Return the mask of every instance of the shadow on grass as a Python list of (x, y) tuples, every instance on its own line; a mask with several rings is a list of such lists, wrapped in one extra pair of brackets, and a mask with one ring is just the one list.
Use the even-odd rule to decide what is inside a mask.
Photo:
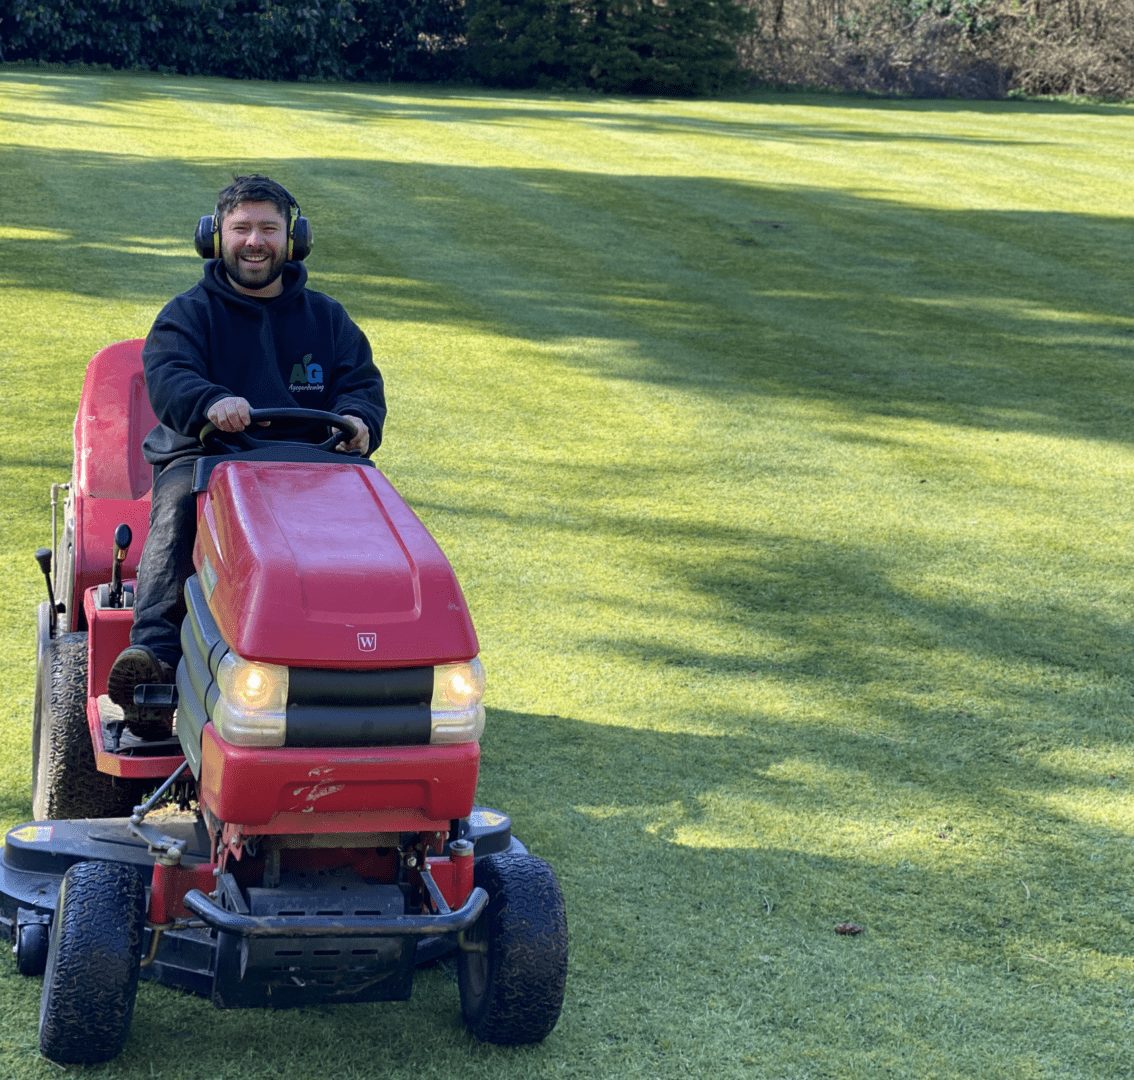
[[(363, 322), (406, 321), (479, 330), (552, 347), (558, 358), (609, 379), (671, 386), (714, 397), (801, 398), (830, 402), (843, 411), (996, 429), (1067, 433), (1129, 441), (1134, 400), (1126, 373), (1134, 337), (1129, 281), (1114, 270), (1126, 264), (1130, 222), (1085, 214), (924, 209), (874, 196), (710, 178), (602, 174), (559, 169), (472, 168), (331, 158), (270, 163), (310, 208), (316, 239), (311, 283), (335, 294)], [(17, 223), (0, 283), (7, 288), (66, 288), (81, 298), (161, 303), (196, 280), (200, 262), (189, 253), (192, 228), (230, 172), (210, 163), (12, 147), (0, 151), (0, 167), (14, 180), (6, 200), (9, 221)], [(50, 199), (39, 194), (36, 177), (58, 177)], [(89, 192), (99, 191), (97, 220), (90, 214)]]
[[(761, 105), (788, 110), (807, 108), (837, 109), (848, 112), (900, 111), (918, 115), (1071, 116), (1123, 117), (1134, 112), (1130, 105), (1058, 100), (969, 101), (786, 92), (756, 92), (705, 99), (678, 99), (553, 92), (499, 92), (475, 86), (438, 86), (427, 84), (282, 84), (214, 78), (179, 79), (173, 87), (165, 88), (147, 73), (118, 73), (110, 77), (101, 72), (97, 100), (84, 87), (81, 73), (63, 74), (11, 66), (0, 69), (13, 82), (34, 86), (38, 95), (50, 95), (59, 101), (112, 111), (141, 101), (177, 99), (276, 107), (284, 96), (289, 108), (311, 110), (340, 120), (370, 122), (376, 117), (398, 120), (492, 124), (525, 123), (553, 114), (556, 119), (598, 123), (622, 130), (672, 134), (685, 130), (744, 137), (777, 138), (918, 140), (993, 145), (1001, 142), (976, 136), (895, 133), (890, 130), (841, 130), (828, 126), (773, 121), (749, 123), (689, 114), (710, 113), (719, 105)], [(16, 108), (0, 117), (11, 122), (37, 122)], [(655, 111), (635, 111), (635, 106), (661, 106), (674, 113), (660, 118)]]
[[(675, 387), (721, 402), (786, 398), (822, 401), (854, 417), (898, 416), (985, 428), (1130, 440), (1134, 398), (1127, 372), (1134, 321), (1128, 281), (1114, 268), (1126, 266), (1130, 222), (1085, 214), (925, 209), (872, 195), (703, 177), (464, 167), (339, 158), (295, 159), (269, 163), (297, 194), (314, 222), (313, 284), (334, 293), (361, 321), (469, 328), (552, 347), (558, 359), (607, 379)], [(686, 590), (714, 598), (740, 622), (779, 638), (790, 658), (773, 662), (777, 677), (834, 683), (878, 672), (893, 681), (896, 670), (858, 627), (897, 623), (895, 640), (911, 651), (898, 680), (917, 686), (917, 649), (958, 648), (975, 658), (1124, 674), (1123, 627), (1062, 603), (1052, 611), (980, 611), (919, 601), (893, 588), (875, 553), (770, 534), (584, 510), (577, 528), (613, 538), (648, 532), (666, 545), (694, 539), (726, 548), (726, 561), (675, 561), (667, 569)], [(159, 305), (198, 278), (200, 262), (190, 254), (191, 229), (231, 170), (217, 163), (11, 146), (0, 151), (0, 169), (13, 179), (5, 204), (15, 228), (0, 288), (59, 288), (92, 302), (128, 299)], [(487, 94), (470, 114), (462, 94), (418, 91), (409, 107), (367, 88), (287, 88), (287, 99), (370, 123), (375, 117), (506, 122), (542, 109), (541, 99), (502, 102)], [(589, 645), (644, 661), (734, 674), (770, 663), (739, 652), (598, 635)], [(201, 101), (277, 104), (277, 86), (218, 82), (177, 83), (177, 95)], [(910, 702), (877, 700), (870, 707), (911, 733), (934, 729), (945, 761), (950, 717), (925, 717)], [(98, 106), (111, 139), (120, 105), (153, 84), (128, 78), (98, 81)], [(72, 77), (28, 75), (27, 83), (85, 104), (88, 83)], [(970, 103), (886, 103), (915, 111), (983, 111)], [(1074, 114), (1077, 107), (1029, 103), (982, 110)], [(611, 116), (596, 102), (565, 117), (607, 123)], [(1074, 730), (1084, 702), (1067, 699), (1060, 720)], [(1000, 732), (988, 737), (1006, 754), (1019, 733)], [(1028, 685), (1005, 685), (997, 692), (1028, 697)], [(751, 126), (754, 137), (775, 137), (772, 124)], [(548, 98), (548, 116), (561, 117), (561, 102)], [(809, 586), (818, 577), (829, 584), (821, 595)], [(44, 175), (54, 179), (47, 195), (37, 185)], [(547, 523), (514, 519), (515, 529)], [(786, 124), (785, 137), (810, 137)], [(19, 229), (44, 233), (21, 240)]]
[[(825, 940), (842, 919), (858, 919), (890, 942), (912, 948), (910, 968), (919, 964), (918, 940), (934, 939), (932, 965), (945, 964), (948, 954), (996, 967), (998, 950), (1009, 946), (1041, 956), (1053, 938), (1085, 950), (1130, 957), (1129, 920), (1134, 913), (1112, 856), (1123, 834), (1089, 822), (1073, 821), (1033, 796), (1036, 790), (1061, 791), (1069, 777), (1015, 761), (1010, 784), (1002, 760), (947, 762), (949, 734), (933, 717), (920, 717), (919, 741), (937, 745), (917, 765), (894, 740), (827, 726), (751, 715), (744, 733), (711, 736), (598, 723), (491, 708), (484, 770), (522, 840), (557, 866), (569, 890), (582, 901), (590, 889), (614, 895), (625, 885), (638, 918), (617, 917), (619, 927), (637, 924), (636, 953), (652, 950), (652, 929), (676, 918), (682, 928), (674, 947), (695, 950), (714, 938), (739, 941), (738, 970), (791, 926)], [(600, 938), (606, 930), (579, 911), (575, 934)], [(780, 924), (762, 941), (757, 925)], [(744, 933), (729, 929), (743, 918)]]
[[(576, 862), (581, 851), (613, 852), (644, 842), (654, 862), (663, 838), (665, 871), (714, 878), (722, 889), (806, 905), (835, 919), (844, 888), (885, 921), (892, 891), (920, 925), (975, 942), (985, 932), (1042, 956), (1045, 938), (1127, 958), (1133, 908), (1123, 885), (1134, 867), (1126, 830), (1112, 821), (1128, 793), (1129, 627), (1125, 619), (1066, 592), (1035, 598), (1008, 591), (980, 605), (948, 591), (913, 593), (893, 580), (898, 565), (913, 578), (907, 553), (890, 561), (884, 547), (821, 541), (772, 530), (609, 513), (593, 470), (573, 478), (565, 467), (542, 477), (548, 491), (561, 492), (574, 508), (569, 521), (529, 510), (481, 512), (475, 503), (422, 504), (422, 512), (453, 515), (458, 529), (540, 537), (557, 530), (556, 550), (566, 553), (591, 542), (612, 561), (606, 573), (654, 584), (628, 596), (588, 597), (585, 571), (564, 567), (582, 628), (566, 644), (578, 669), (601, 679), (611, 661), (637, 682), (637, 693), (617, 691), (605, 722), (491, 710), (484, 774), (507, 792), (519, 791), (518, 829)], [(943, 554), (930, 546), (922, 554), (929, 572)], [(577, 827), (561, 823), (564, 805), (573, 805)], [(587, 855), (581, 873), (600, 872)], [(573, 485), (595, 492), (576, 499)], [(628, 534), (644, 542), (620, 547)], [(694, 615), (674, 621), (685, 605)]]
[(72, 465), (72, 460), (59, 454), (51, 454), (40, 457), (31, 457), (25, 458), (6, 455), (0, 465), (3, 468), (41, 470), (55, 470), (65, 475), (69, 475)]

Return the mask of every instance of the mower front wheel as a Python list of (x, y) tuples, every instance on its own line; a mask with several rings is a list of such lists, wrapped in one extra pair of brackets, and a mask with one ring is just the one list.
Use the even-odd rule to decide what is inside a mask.
[(56, 913), (52, 924), (41, 1003), (39, 1031), (40, 1050), (45, 1057), (60, 1064), (91, 1064), (110, 1060), (122, 1051), (131, 1023), (138, 984), (146, 915), (145, 888), (141, 877), (133, 867), (123, 864), (91, 861), (72, 865), (63, 876)]
[(480, 1041), (508, 1045), (540, 1042), (553, 1030), (562, 1009), (567, 969), (567, 928), (563, 896), (550, 864), (529, 854), (500, 853), (477, 860), (473, 881), (490, 895), (487, 907), (473, 927), (466, 931), (458, 961), (458, 978), (463, 1018), (470, 1031)]

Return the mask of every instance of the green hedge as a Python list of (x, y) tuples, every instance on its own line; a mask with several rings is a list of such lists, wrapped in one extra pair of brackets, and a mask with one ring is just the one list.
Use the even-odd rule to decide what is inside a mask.
[(0, 37), (4, 59), (108, 65), (118, 69), (139, 69), (185, 74), (285, 80), (368, 80), (442, 78), (453, 75), (463, 23), (459, 0), (410, 0), (400, 5), (371, 0), (104, 0), (95, 4), (67, 0), (6, 0), (0, 11)]
[(622, 3), (597, 0), (581, 4), (570, 0), (467, 0), (467, 68), (473, 76), (490, 84), (513, 86), (553, 86), (567, 84), (614, 92), (652, 92), (672, 94), (702, 94), (718, 92), (739, 80), (738, 45), (751, 27), (747, 11), (732, 0), (626, 0)]
[(440, 80), (464, 76), (492, 85), (586, 87), (607, 91), (702, 93), (718, 91), (738, 78), (738, 46), (750, 22), (738, 0), (466, 0), (328, 0), (1, 0), (0, 35), (4, 60), (91, 64), (185, 74), (285, 80)]

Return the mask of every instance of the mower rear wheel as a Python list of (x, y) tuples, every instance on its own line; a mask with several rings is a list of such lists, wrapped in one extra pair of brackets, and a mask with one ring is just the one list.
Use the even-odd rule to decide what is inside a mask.
[(87, 635), (83, 633), (60, 633), (53, 637), (41, 637), (36, 678), (32, 747), (33, 766), (32, 789), (33, 815), (37, 820), (128, 816), (147, 791), (147, 782), (122, 780), (97, 771), (87, 718)]
[(553, 1030), (562, 1009), (567, 970), (567, 928), (563, 896), (550, 864), (529, 854), (500, 853), (476, 861), (474, 883), (488, 891), (489, 903), (475, 925), (464, 933), (464, 947), (458, 957), (458, 980), (464, 1021), (475, 1037), (483, 1042), (510, 1045), (540, 1042)]
[(39, 1031), (40, 1051), (50, 1060), (63, 1064), (90, 1064), (110, 1060), (122, 1051), (130, 1028), (137, 990), (145, 927), (146, 901), (143, 880), (133, 866), (98, 861), (75, 864), (67, 870), (62, 881), (56, 914), (52, 924), (41, 1003)]

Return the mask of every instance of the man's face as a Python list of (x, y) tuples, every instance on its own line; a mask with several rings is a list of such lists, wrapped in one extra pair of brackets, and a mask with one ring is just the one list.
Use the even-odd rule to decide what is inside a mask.
[(221, 223), (221, 256), (226, 273), (237, 291), (260, 296), (276, 295), (283, 290), (280, 277), (287, 259), (287, 221), (272, 202), (247, 201), (239, 204), (224, 216)]

